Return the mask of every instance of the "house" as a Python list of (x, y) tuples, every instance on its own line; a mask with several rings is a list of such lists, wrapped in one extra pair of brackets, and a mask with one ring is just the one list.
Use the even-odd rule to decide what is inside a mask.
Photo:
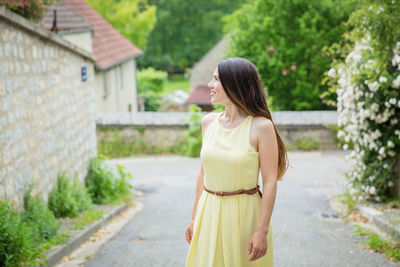
[(209, 95), (211, 90), (207, 87), (208, 82), (210, 81), (219, 61), (224, 58), (225, 53), (227, 48), (228, 41), (226, 37), (224, 37), (195, 64), (189, 72), (191, 93), (188, 99), (185, 104), (196, 104), (200, 106), (203, 111), (208, 111), (212, 109), (211, 99)]
[(48, 8), (46, 16), (42, 20), (40, 24), (45, 28), (56, 33), (72, 43), (93, 53), (97, 59), (95, 65), (96, 103), (96, 113), (121, 112), (134, 112), (138, 111), (138, 99), (136, 73), (136, 58), (142, 54), (142, 51), (124, 37), (108, 22), (98, 13), (83, 0), (64, 0)]
[(204, 112), (209, 111), (213, 109), (211, 101), (210, 90), (207, 86), (203, 85), (198, 85), (191, 93), (189, 97), (186, 101), (185, 104), (187, 105), (191, 104), (195, 104), (199, 106)]
[(207, 85), (210, 80), (212, 79), (212, 75), (217, 66), (218, 62), (223, 59), (227, 48), (228, 42), (227, 38), (224, 37), (212, 48), (193, 66), (189, 72), (190, 82), (190, 87), (192, 92), (197, 86), (202, 85)]

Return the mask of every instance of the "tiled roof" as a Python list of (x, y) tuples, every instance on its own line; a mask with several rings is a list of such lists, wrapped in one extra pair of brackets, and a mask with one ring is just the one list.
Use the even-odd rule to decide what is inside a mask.
[(49, 30), (53, 29), (54, 14), (54, 10), (56, 10), (57, 22), (56, 24), (58, 32), (66, 31), (83, 30), (92, 30), (93, 28), (91, 24), (81, 16), (79, 15), (64, 3), (55, 3), (54, 5), (50, 6), (47, 10), (46, 16), (44, 16), (40, 23), (41, 26)]
[(190, 95), (188, 99), (186, 100), (185, 104), (190, 104), (207, 105), (211, 105), (211, 101), (210, 90), (207, 86), (203, 85), (200, 85), (196, 87)]
[(124, 37), (108, 22), (98, 13), (83, 0), (64, 0), (65, 3), (77, 13), (90, 22), (94, 29), (94, 34), (92, 37), (93, 53), (96, 55), (97, 59), (96, 65), (101, 69), (106, 69), (127, 59), (142, 54), (142, 51)]

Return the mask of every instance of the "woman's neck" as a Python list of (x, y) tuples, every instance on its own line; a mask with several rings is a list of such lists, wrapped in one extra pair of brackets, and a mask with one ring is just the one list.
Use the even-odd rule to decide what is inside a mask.
[(229, 105), (225, 105), (225, 110), (223, 118), (225, 122), (230, 123), (232, 123), (236, 121), (241, 120), (246, 117), (247, 117), (248, 114), (247, 114), (242, 110), (237, 107), (233, 104)]

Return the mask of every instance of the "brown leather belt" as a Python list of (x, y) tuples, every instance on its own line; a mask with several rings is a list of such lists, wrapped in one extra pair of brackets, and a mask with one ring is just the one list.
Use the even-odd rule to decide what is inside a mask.
[(204, 186), (203, 186), (205, 191), (215, 195), (222, 196), (228, 196), (240, 194), (247, 194), (251, 195), (257, 193), (257, 191), (262, 199), (262, 194), (260, 190), (259, 191), (259, 186), (258, 184), (255, 188), (249, 189), (248, 190), (242, 189), (236, 191), (230, 192), (217, 191), (213, 191), (208, 189)]

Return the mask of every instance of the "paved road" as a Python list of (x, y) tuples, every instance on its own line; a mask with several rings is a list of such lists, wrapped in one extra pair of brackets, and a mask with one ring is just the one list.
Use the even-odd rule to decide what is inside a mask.
[[(353, 227), (339, 219), (329, 218), (332, 212), (327, 201), (344, 188), (345, 181), (342, 174), (349, 166), (344, 157), (347, 152), (333, 151), (323, 152), (289, 152), (290, 163), (293, 167), (288, 170), (284, 181), (279, 182), (277, 198), (272, 219), (274, 230), (274, 266), (398, 266), (381, 255), (364, 249), (361, 243), (362, 237), (352, 236)], [(112, 160), (110, 163), (123, 165), (131, 172), (134, 178), (132, 184), (145, 193), (143, 199), (144, 209), (138, 214), (110, 241), (101, 248), (91, 260), (84, 264), (89, 267), (114, 266), (184, 266), (188, 245), (183, 234), (191, 216), (196, 179), (200, 164), (200, 159), (170, 156), (172, 157), (155, 157)]]

